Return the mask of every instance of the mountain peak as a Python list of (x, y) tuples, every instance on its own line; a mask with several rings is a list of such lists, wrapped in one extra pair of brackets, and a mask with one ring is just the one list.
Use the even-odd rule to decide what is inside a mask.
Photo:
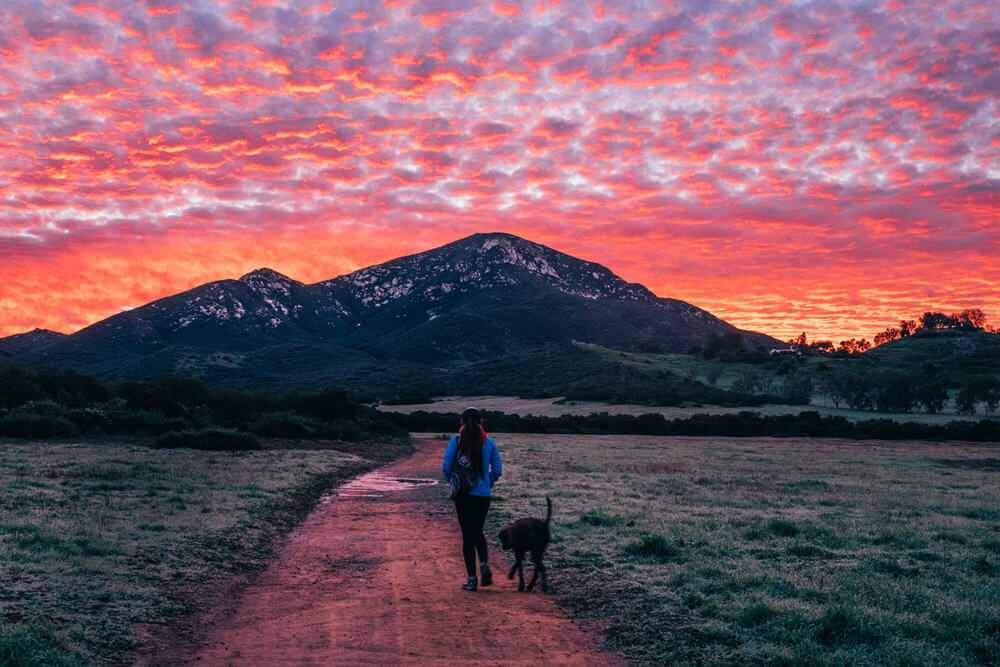
[(250, 284), (258, 282), (262, 280), (288, 282), (294, 282), (292, 279), (272, 269), (266, 267), (262, 267), (245, 274), (239, 278), (239, 281)]

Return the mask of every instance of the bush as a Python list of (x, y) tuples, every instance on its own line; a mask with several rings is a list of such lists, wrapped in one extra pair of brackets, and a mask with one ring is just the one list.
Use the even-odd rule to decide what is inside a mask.
[(261, 442), (255, 435), (240, 431), (225, 429), (201, 429), (169, 432), (156, 439), (155, 446), (159, 448), (188, 448), (206, 450), (240, 451), (247, 450), (257, 450), (261, 448)]
[(0, 417), (0, 435), (9, 437), (46, 439), (60, 437), (69, 437), (78, 435), (79, 431), (73, 423), (64, 417), (47, 414), (38, 414), (27, 411), (19, 410)]
[(311, 419), (288, 412), (275, 412), (266, 414), (251, 424), (248, 430), (257, 435), (264, 437), (287, 438), (311, 438), (316, 436), (323, 426)]

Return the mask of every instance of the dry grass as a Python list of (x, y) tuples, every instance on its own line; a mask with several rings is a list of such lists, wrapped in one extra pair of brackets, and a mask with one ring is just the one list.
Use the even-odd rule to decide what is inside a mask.
[(165, 451), (133, 446), (74, 444), (0, 444), (0, 664), (79, 664), (119, 660), (136, 646), (135, 624), (164, 624), (189, 610), (175, 591), (260, 565), (269, 554), (276, 537), (302, 517), (323, 490), (371, 465), (366, 459), (334, 451), (270, 451), (231, 453), (184, 450)]
[(610, 404), (593, 401), (580, 401), (560, 402), (560, 398), (536, 399), (525, 399), (503, 396), (450, 396), (437, 398), (433, 403), (405, 405), (391, 405), (379, 406), (380, 410), (388, 412), (408, 413), (419, 411), (446, 413), (459, 413), (465, 408), (472, 405), (484, 410), (499, 411), (511, 414), (557, 417), (563, 415), (586, 415), (603, 412), (614, 414), (638, 415), (648, 413), (663, 414), (667, 419), (686, 418), (696, 414), (734, 414), (744, 411), (756, 412), (765, 415), (796, 415), (805, 410), (818, 412), (823, 416), (841, 416), (851, 421), (888, 418), (900, 422), (914, 422), (934, 424), (943, 424), (957, 419), (970, 420), (995, 419), (997, 415), (988, 415), (981, 411), (972, 416), (950, 412), (938, 414), (918, 413), (890, 413), (870, 411), (857, 411), (844, 408), (835, 408), (826, 398), (815, 396), (812, 405), (766, 405), (755, 407), (726, 407), (709, 405), (696, 407), (671, 407), (625, 404)]
[(491, 520), (495, 527), (516, 516), (544, 514), (544, 495), (552, 495), (555, 506), (552, 576), (560, 600), (582, 616), (603, 619), (606, 644), (641, 662), (831, 664), (967, 664), (1000, 662), (1000, 475), (996, 468), (1000, 445), (965, 446), (914, 442), (868, 442), (798, 439), (735, 439), (495, 434), (506, 464)]

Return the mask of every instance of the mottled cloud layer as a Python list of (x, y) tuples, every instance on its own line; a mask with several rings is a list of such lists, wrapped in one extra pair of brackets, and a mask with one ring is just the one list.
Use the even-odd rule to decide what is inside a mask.
[(4, 0), (0, 13), (0, 335), (40, 325), (66, 331), (160, 296), (265, 265), (310, 282), (479, 231), (509, 231), (601, 263), (665, 296), (685, 299), (741, 325), (784, 336), (804, 330), (826, 338), (868, 333), (925, 307), (947, 310), (976, 305), (1000, 315), (1000, 15), (988, 3), (948, 0), (929, 2), (656, 2), (464, 1), (146, 0)]

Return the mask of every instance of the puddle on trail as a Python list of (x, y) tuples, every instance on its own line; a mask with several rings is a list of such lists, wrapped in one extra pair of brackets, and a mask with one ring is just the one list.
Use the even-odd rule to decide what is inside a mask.
[(439, 482), (434, 479), (395, 476), (376, 471), (366, 474), (346, 484), (339, 490), (338, 497), (353, 497), (357, 498), (372, 497), (381, 497), (390, 492), (406, 491), (417, 487), (435, 485)]

